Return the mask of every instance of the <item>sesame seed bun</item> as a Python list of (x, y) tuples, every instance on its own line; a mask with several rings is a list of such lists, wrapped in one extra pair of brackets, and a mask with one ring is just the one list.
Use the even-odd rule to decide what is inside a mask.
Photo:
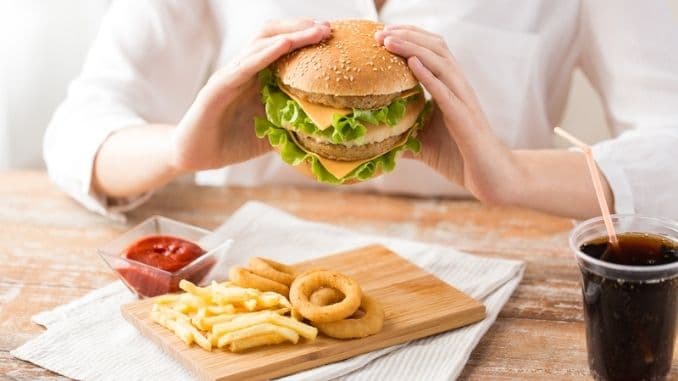
[[(389, 52), (375, 40), (374, 33), (383, 28), (383, 24), (365, 20), (343, 20), (331, 22), (332, 34), (326, 41), (294, 51), (283, 57), (270, 66), (274, 79), (267, 72), (267, 83), (288, 96), (286, 101), (269, 102), (272, 97), (264, 93), (268, 116), (269, 106), (278, 115), (299, 109), (289, 107), (289, 98), (304, 112), (294, 115), (305, 116), (303, 123), (312, 123), (317, 130), (295, 120), (291, 122), (273, 123), (276, 127), (285, 129), (287, 138), (274, 146), (288, 163), (294, 163), (295, 168), (321, 182), (336, 184), (350, 184), (376, 177), (393, 168), (385, 162), (394, 158), (381, 156), (402, 149), (413, 150), (417, 142), (409, 139), (416, 136), (417, 122), (426, 108), (426, 100), (417, 80), (407, 65), (406, 60)], [(345, 140), (341, 135), (346, 132), (328, 129), (346, 129), (346, 123), (356, 123), (361, 125), (360, 135)], [(405, 108), (404, 114), (396, 116), (403, 104)], [(362, 167), (359, 179), (354, 170)], [(406, 102), (392, 105), (397, 98)], [(377, 112), (373, 112), (386, 106), (392, 106)]]
[(389, 52), (375, 40), (374, 33), (383, 28), (383, 24), (365, 20), (344, 20), (331, 22), (332, 36), (321, 43), (297, 50), (278, 60), (273, 68), (279, 81), (292, 93), (310, 102), (335, 107), (370, 109), (378, 108), (387, 105), (404, 91), (414, 88), (418, 83), (404, 59)]

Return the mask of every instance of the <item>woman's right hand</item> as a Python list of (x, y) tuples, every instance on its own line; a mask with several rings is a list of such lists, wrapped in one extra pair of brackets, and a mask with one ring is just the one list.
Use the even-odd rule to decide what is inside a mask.
[(253, 126), (254, 116), (264, 116), (264, 109), (260, 101), (259, 87), (257, 81), (256, 74), (282, 56), (293, 50), (322, 41), (330, 35), (329, 23), (319, 23), (309, 19), (286, 19), (269, 22), (240, 55), (212, 75), (178, 125), (172, 132), (171, 145), (170, 165), (180, 172), (219, 168), (231, 164), (242, 162), (260, 155), (271, 149), (267, 141), (256, 138)]

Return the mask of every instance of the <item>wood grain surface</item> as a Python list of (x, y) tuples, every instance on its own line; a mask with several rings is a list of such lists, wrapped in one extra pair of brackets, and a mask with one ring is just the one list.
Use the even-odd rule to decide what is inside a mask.
[(314, 342), (297, 345), (275, 345), (239, 354), (220, 351), (207, 352), (196, 346), (188, 348), (179, 338), (153, 321), (150, 316), (153, 299), (146, 299), (122, 306), (123, 316), (148, 337), (201, 378), (208, 381), (265, 380), (282, 376), (349, 358), (364, 353), (443, 332), (482, 320), (485, 316), (485, 307), (460, 291), (448, 285), (433, 275), (380, 245), (373, 245), (315, 259), (295, 265), (299, 272), (315, 268), (326, 268), (346, 274), (357, 281), (364, 292), (377, 300), (384, 307), (385, 319), (383, 329), (376, 334), (359, 340), (339, 340), (320, 335)]
[[(70, 301), (115, 279), (95, 252), (96, 248), (151, 215), (160, 214), (210, 229), (215, 228), (246, 201), (257, 200), (268, 203), (303, 218), (340, 225), (359, 231), (444, 244), (478, 255), (524, 260), (527, 264), (523, 281), (503, 309), (498, 319), (475, 348), (460, 380), (589, 380), (578, 270), (566, 242), (572, 221), (521, 209), (484, 206), (474, 201), (386, 196), (375, 194), (293, 188), (214, 188), (174, 183), (156, 194), (149, 202), (129, 214), (127, 223), (117, 223), (86, 211), (56, 188), (42, 171), (0, 172), (0, 379), (33, 380), (37, 379), (52, 380), (59, 376), (11, 357), (7, 352), (41, 332), (42, 328), (30, 322), (31, 315)], [(678, 379), (678, 351), (675, 351), (671, 379)]]

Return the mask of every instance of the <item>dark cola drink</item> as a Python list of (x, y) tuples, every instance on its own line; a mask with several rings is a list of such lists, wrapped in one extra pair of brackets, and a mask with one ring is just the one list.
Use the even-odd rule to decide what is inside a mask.
[[(599, 262), (581, 265), (589, 367), (594, 378), (600, 380), (624, 380), (635, 381), (665, 380), (671, 369), (675, 336), (678, 290), (678, 279), (674, 265), (678, 260), (678, 242), (667, 235), (628, 232), (618, 235), (619, 245), (616, 249), (610, 246), (607, 235), (581, 244), (579, 250)], [(662, 269), (669, 270), (673, 267), (673, 271), (654, 271)]]

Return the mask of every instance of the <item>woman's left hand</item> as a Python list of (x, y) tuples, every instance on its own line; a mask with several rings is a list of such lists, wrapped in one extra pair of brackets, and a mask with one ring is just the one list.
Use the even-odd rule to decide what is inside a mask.
[(443, 38), (430, 32), (408, 25), (402, 26), (390, 25), (375, 34), (375, 39), (393, 53), (406, 58), (409, 66), (417, 78), (432, 96), (436, 104), (433, 114), (429, 123), (420, 135), (424, 147), (419, 159), (449, 179), (463, 186), (481, 201), (492, 203), (503, 203), (510, 195), (506, 192), (517, 191), (515, 185), (521, 174), (512, 151), (501, 142), (491, 129), (473, 90), (466, 80)]

